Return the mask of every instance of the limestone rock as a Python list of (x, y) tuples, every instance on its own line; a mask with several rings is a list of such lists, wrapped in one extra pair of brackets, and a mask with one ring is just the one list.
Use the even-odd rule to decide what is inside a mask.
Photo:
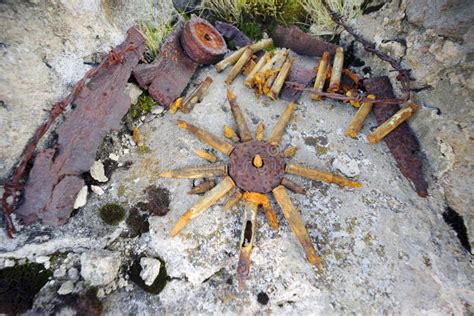
[(360, 172), (357, 161), (356, 161), (345, 154), (340, 154), (334, 160), (332, 165), (334, 169), (338, 170), (344, 174), (345, 176), (352, 177), (359, 176)]
[(112, 282), (117, 276), (121, 262), (121, 256), (117, 253), (106, 250), (99, 250), (97, 251), (86, 252), (82, 254), (80, 259), (81, 263), (81, 275), (87, 283), (93, 286), (103, 286)]
[(100, 161), (95, 161), (91, 167), (90, 169), (90, 173), (93, 179), (94, 179), (100, 182), (107, 182), (108, 180), (108, 178), (106, 177), (103, 163)]
[(159, 260), (152, 258), (142, 257), (140, 260), (140, 264), (142, 268), (141, 273), (140, 271), (140, 276), (143, 280), (147, 286), (151, 286), (154, 282), (160, 271), (161, 263)]
[(83, 186), (79, 192), (74, 203), (74, 209), (77, 209), (84, 206), (87, 202), (88, 188), (87, 186)]
[(60, 295), (66, 295), (72, 293), (72, 292), (74, 289), (74, 284), (72, 281), (68, 280), (69, 281), (64, 282), (58, 290), (57, 294), (58, 293)]

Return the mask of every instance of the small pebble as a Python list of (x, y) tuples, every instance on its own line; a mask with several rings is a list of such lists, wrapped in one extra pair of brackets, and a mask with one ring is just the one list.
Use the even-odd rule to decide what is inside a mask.
[(4, 267), (11, 267), (15, 266), (15, 262), (14, 260), (6, 259), (5, 259), (4, 263)]
[(60, 267), (54, 271), (53, 276), (56, 278), (61, 278), (65, 276), (66, 274), (66, 268), (63, 266)]
[(151, 112), (152, 114), (157, 115), (162, 114), (164, 112), (164, 108), (161, 106), (156, 106)]
[(68, 280), (69, 281), (64, 282), (61, 286), (57, 292), (60, 295), (66, 295), (72, 293), (74, 289), (74, 284), (72, 281)]
[(68, 270), (68, 277), (72, 280), (74, 280), (72, 281), (78, 280), (79, 276), (79, 274), (78, 269), (77, 269), (73, 267)]
[(104, 194), (104, 190), (100, 187), (99, 186), (91, 185), (91, 190), (96, 194), (99, 196), (100, 196)]
[(110, 155), (109, 153), (109, 158), (114, 161), (118, 161), (119, 160), (119, 156), (117, 154), (113, 153), (111, 153)]
[(88, 190), (87, 186), (83, 186), (79, 192), (76, 198), (73, 208), (76, 209), (77, 209), (86, 205), (87, 201)]
[(100, 161), (95, 161), (91, 167), (90, 169), (90, 173), (93, 179), (94, 179), (100, 182), (107, 182), (108, 180), (109, 179), (105, 176), (105, 172), (103, 163)]

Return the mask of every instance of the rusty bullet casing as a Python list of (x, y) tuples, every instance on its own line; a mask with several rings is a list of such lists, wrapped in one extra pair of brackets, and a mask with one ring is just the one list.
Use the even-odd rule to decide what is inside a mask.
[(306, 195), (306, 191), (303, 187), (296, 183), (286, 178), (284, 178), (281, 183), (281, 185), (285, 186), (286, 188), (295, 193), (303, 195)]
[(178, 127), (185, 129), (192, 134), (202, 142), (210, 146), (228, 156), (229, 156), (234, 148), (231, 144), (225, 141), (220, 139), (209, 132), (205, 130), (195, 126), (182, 120), (177, 120), (178, 124)]
[(171, 231), (170, 235), (172, 237), (179, 233), (190, 220), (198, 216), (208, 208), (216, 203), (235, 186), (235, 185), (231, 178), (227, 176), (222, 181), (209, 191), (195, 204), (189, 209), (185, 213), (177, 222)]
[(264, 85), (263, 87), (263, 91), (268, 97), (270, 94), (271, 88), (277, 76), (281, 70), (284, 64), (287, 59), (289, 54), (288, 50), (284, 49), (279, 56), (279, 57), (275, 62), (272, 67), (272, 71), (266, 80)]
[(253, 53), (254, 53), (261, 50), (271, 46), (273, 44), (273, 40), (271, 39), (263, 39), (261, 40), (248, 46), (243, 47), (233, 53), (227, 57), (225, 58), (215, 66), (217, 72), (221, 72), (222, 71), (229, 66), (235, 64), (239, 59), (244, 52), (247, 47), (251, 48)]
[[(327, 74), (329, 69), (328, 64), (329, 66), (329, 58), (330, 56), (328, 51), (325, 51), (322, 56), (319, 63), (316, 79), (314, 84), (314, 88), (316, 92), (322, 92), (324, 85), (326, 81)], [(312, 99), (315, 100), (321, 100), (321, 96), (320, 96), (315, 93), (316, 94), (312, 94)]]
[(183, 113), (189, 113), (198, 102), (201, 102), (204, 96), (211, 84), (212, 84), (213, 80), (212, 78), (208, 76), (197, 87), (186, 97), (181, 106), (180, 109)]
[(376, 144), (411, 116), (419, 107), (415, 104), (411, 104), (401, 109), (386, 121), (370, 134), (367, 137), (368, 142), (371, 144)]
[(264, 140), (264, 136), (265, 126), (263, 122), (261, 121), (260, 121), (257, 126), (256, 129), (256, 140), (258, 141), (262, 141)]
[(271, 88), (269, 93), (268, 96), (274, 100), (278, 97), (291, 68), (293, 64), (294, 60), (293, 58), (289, 56), (283, 65)]
[(229, 87), (227, 90), (227, 98), (231, 108), (232, 113), (238, 129), (238, 134), (242, 142), (246, 142), (252, 140), (252, 136), (250, 131), (248, 127), (242, 111), (240, 107), (237, 103), (236, 101), (236, 97), (232, 90)]
[(225, 124), (224, 127), (224, 136), (228, 139), (232, 140), (234, 142), (239, 142), (240, 140), (235, 131), (229, 126)]
[(226, 84), (230, 85), (235, 79), (241, 71), (244, 66), (249, 60), (252, 56), (253, 52), (252, 49), (251, 49), (247, 47), (241, 56), (229, 72), (227, 77), (225, 81)]
[(321, 181), (329, 183), (333, 183), (338, 185), (342, 187), (346, 187), (359, 188), (363, 186), (359, 182), (351, 180), (341, 176), (335, 175), (331, 173), (309, 168), (296, 164), (292, 163), (288, 163), (285, 168), (286, 173), (293, 174), (313, 180)]
[(247, 87), (252, 88), (254, 85), (254, 77), (261, 69), (271, 58), (272, 54), (271, 52), (266, 52), (259, 60), (255, 66), (247, 76), (245, 81), (244, 83)]
[(335, 93), (339, 91), (343, 65), (344, 59), (344, 51), (342, 47), (337, 47), (336, 52), (334, 59), (331, 75), (328, 91), (331, 92)]
[(290, 146), (284, 150), (283, 154), (285, 158), (289, 158), (293, 157), (296, 153), (298, 149), (296, 146)]
[(204, 150), (194, 150), (194, 152), (197, 156), (206, 160), (210, 162), (215, 162), (219, 159), (216, 156)]
[(255, 227), (258, 208), (258, 205), (250, 202), (246, 202), (244, 208), (244, 212), (242, 229), (240, 245), (240, 252), (238, 264), (237, 272), (239, 283), (239, 290), (242, 291), (245, 287), (245, 282), (248, 277), (250, 270), (250, 256), (253, 246), (255, 238)]
[[(367, 102), (363, 102), (361, 106), (359, 108), (355, 116), (354, 116), (345, 132), (345, 135), (353, 138), (357, 137), (358, 133), (359, 133), (363, 126), (364, 122), (368, 116), (373, 106), (373, 103)], [(372, 100), (376, 100), (374, 95), (368, 95), (367, 98)]]
[(295, 105), (292, 101), (287, 107), (280, 117), (277, 123), (273, 129), (269, 138), (268, 141), (271, 145), (277, 145), (279, 144), (288, 124), (292, 116), (295, 109)]
[(201, 178), (205, 178), (218, 177), (227, 175), (227, 165), (209, 165), (207, 166), (197, 167), (177, 169), (172, 170), (164, 171), (159, 174), (160, 177), (169, 178), (194, 179)]
[(317, 255), (307, 231), (301, 218), (299, 214), (296, 210), (289, 196), (287, 191), (284, 186), (281, 185), (273, 189), (273, 193), (276, 200), (278, 204), (282, 210), (284, 216), (293, 232), (303, 247), (306, 252), (307, 258), (310, 263), (314, 265), (320, 270), (322, 269), (321, 262), (319, 256)]

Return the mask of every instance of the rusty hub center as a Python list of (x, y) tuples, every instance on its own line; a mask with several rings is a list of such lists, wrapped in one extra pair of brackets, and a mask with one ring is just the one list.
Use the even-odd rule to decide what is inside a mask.
[[(265, 142), (255, 141), (248, 141), (248, 142), (237, 144), (231, 154), (228, 168), (228, 172), (230, 176), (234, 181), (237, 187), (244, 191), (251, 192), (266, 193), (270, 192), (281, 183), (284, 175), (284, 159), (281, 153), (277, 151), (277, 147), (271, 145)], [(260, 155), (263, 165), (259, 168), (255, 166), (253, 162), (256, 155)]]

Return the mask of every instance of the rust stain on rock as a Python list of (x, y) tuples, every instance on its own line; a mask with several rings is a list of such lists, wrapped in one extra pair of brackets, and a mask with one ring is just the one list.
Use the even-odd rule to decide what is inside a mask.
[(97, 150), (108, 132), (120, 127), (121, 119), (127, 112), (130, 106), (131, 99), (124, 90), (133, 69), (143, 55), (144, 47), (144, 37), (137, 28), (130, 28), (126, 41), (110, 52), (111, 62), (98, 69), (81, 91), (74, 102), (76, 109), (70, 113), (64, 122), (57, 130), (58, 140), (54, 148), (48, 148), (38, 154), (25, 187), (24, 203), (16, 211), (17, 216), (26, 223), (31, 223), (39, 219), (45, 224), (59, 225), (65, 223), (72, 212), (75, 199), (84, 182), (80, 175), (88, 171), (95, 159)]

